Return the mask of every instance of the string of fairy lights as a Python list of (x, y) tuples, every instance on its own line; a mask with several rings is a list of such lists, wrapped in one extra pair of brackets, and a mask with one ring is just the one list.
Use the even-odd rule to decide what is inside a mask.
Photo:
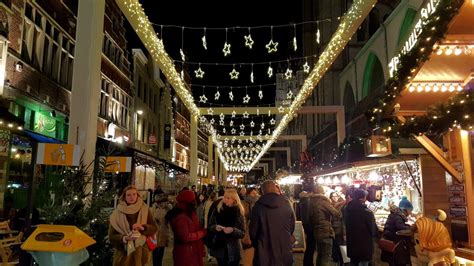
[[(197, 104), (201, 99), (195, 99), (184, 81), (184, 68), (181, 66), (181, 72), (177, 73), (175, 63), (166, 51), (162, 39), (159, 39), (138, 0), (118, 0), (117, 3), (139, 37), (169, 81), (193, 117), (201, 122), (208, 130), (217, 149), (218, 156), (228, 171), (246, 172), (251, 170), (263, 155), (279, 137), (305, 101), (309, 97), (319, 81), (351, 38), (375, 4), (375, 0), (356, 0), (341, 20), (341, 23), (324, 50), (319, 57), (317, 62), (312, 68), (308, 65), (308, 75), (297, 95), (290, 95), (291, 100), (288, 106), (279, 106), (279, 114), (280, 118), (278, 124), (271, 134), (262, 132), (254, 136), (246, 136), (241, 132), (238, 139), (235, 135), (226, 142), (206, 117), (214, 115), (213, 109), (209, 107), (207, 114), (202, 114)], [(278, 43), (273, 38), (273, 31), (274, 27), (270, 26), (270, 40), (265, 45), (268, 53), (274, 53), (278, 51)], [(232, 46), (226, 34), (226, 38), (222, 50), (224, 57), (230, 55)], [(253, 48), (252, 36), (249, 32), (244, 38), (248, 48)], [(229, 74), (230, 79), (238, 79), (240, 73), (234, 67)], [(288, 69), (285, 74), (288, 79), (293, 77), (292, 69)], [(207, 48), (207, 38), (201, 38), (202, 46)], [(182, 61), (186, 61), (186, 56), (181, 48), (180, 54)], [(245, 119), (249, 117), (249, 113), (245, 111), (240, 113)], [(320, 40), (319, 27), (316, 33), (316, 40)], [(295, 41), (292, 49), (298, 49)], [(250, 95), (246, 95), (242, 101), (246, 101)], [(221, 114), (219, 114), (220, 120), (224, 120), (226, 115), (221, 119)], [(207, 32), (203, 28), (203, 33)], [(225, 29), (227, 33), (230, 29)]]

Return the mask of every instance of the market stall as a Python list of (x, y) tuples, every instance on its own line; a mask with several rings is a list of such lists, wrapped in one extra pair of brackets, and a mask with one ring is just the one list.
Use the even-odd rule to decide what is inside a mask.
[(417, 158), (413, 158), (399, 159), (367, 160), (343, 166), (320, 173), (314, 177), (314, 181), (318, 184), (326, 187), (327, 197), (334, 191), (344, 198), (347, 190), (351, 188), (362, 188), (368, 191), (367, 205), (374, 213), (378, 227), (382, 229), (389, 214), (390, 205), (398, 205), (402, 197), (406, 197), (413, 205), (413, 218), (410, 222), (414, 222), (414, 215), (423, 214), (423, 207), (421, 185), (421, 177), (420, 164)]

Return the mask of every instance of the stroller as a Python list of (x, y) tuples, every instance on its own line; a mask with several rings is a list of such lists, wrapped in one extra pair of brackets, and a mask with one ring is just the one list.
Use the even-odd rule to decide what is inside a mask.
[(436, 220), (425, 217), (422, 217), (416, 220), (414, 227), (415, 227), (415, 232), (414, 236), (415, 240), (415, 250), (419, 262), (423, 263), (427, 263), (428, 266), (445, 265), (451, 265), (456, 262), (455, 255), (449, 233), (447, 229), (442, 222), (446, 219), (446, 213), (438, 208), (439, 215)]

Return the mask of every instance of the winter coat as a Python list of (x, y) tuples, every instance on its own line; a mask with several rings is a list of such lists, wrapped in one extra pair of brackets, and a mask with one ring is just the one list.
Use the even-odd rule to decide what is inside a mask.
[[(151, 256), (151, 252), (146, 244), (142, 246), (136, 248), (134, 252), (128, 256), (123, 241), (124, 236), (113, 228), (113, 226), (109, 225), (109, 231), (108, 229), (109, 239), (111, 245), (114, 249), (113, 266), (140, 266), (145, 264), (150, 261)], [(157, 232), (157, 227), (154, 221), (152, 214), (150, 210), (148, 210), (147, 220), (147, 224), (142, 226), (146, 229), (140, 233), (147, 236), (151, 236)], [(132, 214), (126, 214), (127, 221), (131, 228), (137, 221), (139, 212)]]
[[(331, 221), (333, 229), (335, 233), (336, 238), (339, 237), (341, 237), (345, 235), (345, 228), (343, 220), (343, 217), (341, 216), (337, 217), (338, 216), (334, 216)], [(344, 206), (343, 203), (339, 202), (337, 203), (332, 203), (332, 206), (339, 211), (340, 211), (341, 215), (342, 215), (342, 207)]]
[(157, 231), (157, 247), (164, 247), (168, 246), (169, 234), (169, 227), (165, 220), (165, 216), (168, 210), (168, 203), (153, 203), (151, 211), (152, 209), (153, 216), (157, 225), (158, 230)]
[(288, 266), (293, 264), (292, 245), (292, 237), (295, 227), (295, 215), (288, 201), (284, 196), (274, 193), (267, 193), (259, 198), (252, 210), (251, 215), (249, 229), (252, 244), (255, 249), (255, 253), (253, 262), (255, 266)]
[(363, 203), (358, 200), (353, 200), (348, 203), (344, 209), (344, 220), (346, 232), (347, 248), (347, 254), (353, 261), (368, 261), (372, 260), (374, 249), (373, 240), (377, 235), (377, 230), (374, 215)]
[(328, 238), (334, 238), (335, 234), (331, 222), (334, 217), (338, 218), (342, 216), (341, 215), (340, 211), (334, 208), (331, 203), (329, 199), (325, 196), (321, 194), (315, 194), (310, 197), (309, 217), (313, 230), (314, 236), (316, 240), (320, 240)]
[[(210, 221), (208, 231), (214, 236), (214, 242), (210, 250), (210, 254), (217, 259), (224, 259), (225, 261), (232, 262), (240, 261), (241, 257), (241, 244), (240, 239), (244, 238), (245, 229), (244, 222), (244, 218), (240, 212), (238, 206), (228, 207), (223, 204), (222, 209), (214, 213), (217, 215), (212, 215)], [(227, 234), (222, 231), (218, 232), (216, 229), (217, 224), (226, 227), (233, 227), (233, 233)]]
[(312, 194), (308, 192), (304, 191), (299, 194), (300, 201), (298, 205), (298, 207), (300, 214), (303, 227), (304, 227), (305, 233), (308, 233), (313, 231), (310, 220), (309, 216), (310, 210), (310, 197)]
[(205, 235), (205, 230), (200, 228), (197, 216), (195, 212), (189, 213), (182, 211), (172, 218), (170, 223), (174, 236), (173, 261), (175, 266), (203, 266), (203, 258), (205, 255), (204, 247), (202, 239)]
[(390, 214), (387, 219), (384, 227), (383, 238), (399, 243), (394, 253), (391, 253), (386, 251), (382, 251), (381, 260), (385, 262), (392, 262), (396, 264), (407, 264), (411, 262), (410, 256), (410, 252), (408, 244), (410, 240), (409, 238), (396, 235), (397, 231), (408, 229), (411, 227), (405, 223), (408, 221), (406, 216), (401, 209), (397, 207), (393, 207), (390, 211)]

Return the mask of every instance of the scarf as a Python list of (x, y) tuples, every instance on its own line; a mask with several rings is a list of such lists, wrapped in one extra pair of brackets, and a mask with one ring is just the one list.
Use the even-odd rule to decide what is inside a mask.
[[(137, 219), (136, 223), (143, 225), (147, 223), (147, 219), (148, 211), (147, 205), (139, 198), (135, 204), (127, 205), (125, 202), (121, 201), (113, 212), (110, 218), (110, 223), (113, 228), (118, 232), (123, 235), (128, 236), (132, 234), (132, 231), (129, 224), (127, 220), (127, 215), (139, 213)], [(142, 235), (134, 241), (132, 240), (128, 241), (126, 246), (127, 248), (127, 255), (131, 254), (138, 247), (143, 246), (146, 242), (146, 236)]]

